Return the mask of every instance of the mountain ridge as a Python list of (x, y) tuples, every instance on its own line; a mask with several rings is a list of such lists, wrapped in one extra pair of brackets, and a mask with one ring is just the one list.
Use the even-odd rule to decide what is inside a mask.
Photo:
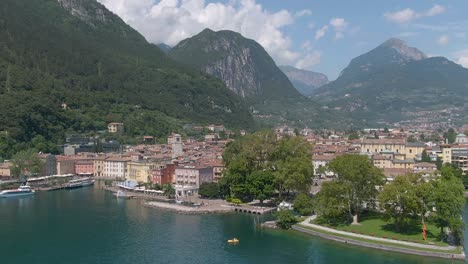
[(286, 75), (289, 79), (293, 85), (302, 95), (307, 96), (312, 95), (315, 90), (320, 87), (328, 83), (329, 82), (328, 78), (325, 74), (296, 68), (292, 66), (284, 65), (280, 65), (279, 67)]

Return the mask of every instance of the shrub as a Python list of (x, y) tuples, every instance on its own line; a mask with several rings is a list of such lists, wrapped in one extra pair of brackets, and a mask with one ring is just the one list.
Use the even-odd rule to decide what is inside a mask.
[(303, 193), (300, 193), (296, 198), (294, 202), (294, 210), (298, 212), (299, 214), (304, 216), (309, 215), (311, 215), (313, 211), (313, 206), (312, 199), (307, 195)]
[(290, 229), (292, 225), (293, 225), (298, 222), (297, 218), (294, 215), (292, 211), (288, 210), (280, 210), (275, 213), (275, 215), (277, 219), (277, 226), (283, 229)]

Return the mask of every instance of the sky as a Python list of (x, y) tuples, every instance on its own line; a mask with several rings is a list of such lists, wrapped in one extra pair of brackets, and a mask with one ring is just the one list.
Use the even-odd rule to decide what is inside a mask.
[(233, 30), (260, 43), (273, 58), (278, 65), (290, 65), (303, 69), (324, 73), (332, 80), (336, 79), (341, 71), (348, 65), (350, 60), (374, 48), (389, 38), (394, 37), (404, 40), (410, 46), (418, 48), (429, 56), (443, 56), (468, 68), (468, 0), (439, 1), (425, 0), (389, 0), (385, 1), (369, 0), (329, 0), (323, 1), (309, 0), (98, 0), (144, 36), (150, 43), (165, 43), (173, 47), (182, 40), (197, 34), (205, 28), (216, 30)]

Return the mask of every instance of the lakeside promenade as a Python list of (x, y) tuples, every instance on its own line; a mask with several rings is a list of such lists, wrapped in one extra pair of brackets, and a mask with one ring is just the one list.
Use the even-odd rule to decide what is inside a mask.
[[(426, 256), (459, 260), (464, 260), (465, 256), (464, 252), (458, 253), (452, 253), (458, 248), (454, 246), (446, 246), (446, 247), (434, 245), (428, 245), (410, 242), (375, 237), (347, 232), (342, 231), (314, 224), (309, 222), (313, 221), (317, 216), (310, 216), (300, 223), (293, 226), (292, 228), (297, 231), (314, 235), (331, 240), (344, 243), (390, 251)], [(374, 241), (377, 243), (372, 243)]]

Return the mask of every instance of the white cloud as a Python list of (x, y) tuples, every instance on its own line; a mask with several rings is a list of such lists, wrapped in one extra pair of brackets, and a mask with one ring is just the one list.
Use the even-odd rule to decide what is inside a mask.
[(466, 68), (468, 68), (468, 49), (464, 49), (466, 50), (460, 50), (462, 51), (455, 52), (454, 56), (457, 63)]
[(437, 41), (438, 44), (441, 45), (447, 45), (449, 42), (449, 37), (447, 35), (443, 35), (439, 37)]
[(344, 34), (341, 32), (336, 32), (335, 35), (335, 40), (336, 40), (340, 39), (344, 37)]
[(344, 18), (334, 18), (330, 20), (330, 25), (332, 25), (336, 31), (342, 31), (347, 27), (348, 23), (349, 22), (346, 22)]
[(311, 29), (315, 28), (316, 24), (315, 26), (315, 23), (312, 22), (308, 24), (308, 28)]
[(324, 26), (317, 30), (315, 34), (315, 40), (318, 40), (324, 36), (328, 29), (328, 25), (324, 25)]
[(302, 10), (301, 10), (297, 12), (296, 12), (295, 16), (299, 17), (312, 15), (312, 11), (308, 9), (304, 9)]
[(296, 62), (295, 67), (301, 69), (306, 69), (310, 68), (315, 65), (319, 64), (321, 60), (321, 53), (317, 51), (316, 51), (309, 53), (300, 59)]
[[(172, 46), (184, 39), (197, 34), (205, 28), (209, 28), (216, 31), (221, 30), (232, 30), (240, 33), (244, 36), (256, 40), (265, 48), (278, 64), (296, 64), (300, 58), (308, 55), (292, 50), (292, 41), (283, 31), (284, 27), (293, 23), (295, 15), (283, 9), (277, 12), (271, 12), (265, 9), (254, 0), (230, 0), (225, 3), (217, 2), (213, 3), (203, 0), (99, 0), (99, 1), (146, 37), (149, 42), (156, 43), (165, 43)], [(301, 10), (296, 15), (308, 15), (311, 10)]]
[(417, 12), (410, 8), (406, 8), (392, 13), (390, 12), (384, 14), (384, 17), (388, 20), (392, 22), (401, 24), (408, 23), (414, 20), (424, 17), (428, 17), (437, 15), (442, 13), (445, 12), (445, 8), (443, 6), (439, 5), (434, 5), (433, 7), (427, 10), (419, 12)]

